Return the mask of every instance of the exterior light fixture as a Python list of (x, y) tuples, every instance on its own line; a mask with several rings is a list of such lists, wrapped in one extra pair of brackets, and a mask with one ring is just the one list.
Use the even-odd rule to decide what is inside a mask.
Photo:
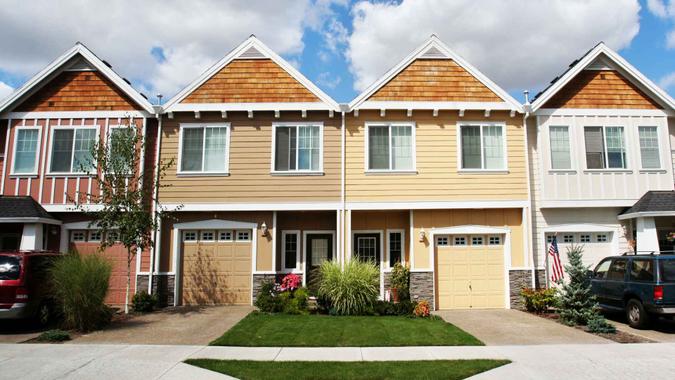
[(261, 225), (261, 231), (263, 235), (267, 235), (268, 233), (268, 228), (265, 222), (263, 220), (263, 223)]
[(419, 242), (424, 242), (426, 235), (426, 233), (423, 227), (419, 232)]

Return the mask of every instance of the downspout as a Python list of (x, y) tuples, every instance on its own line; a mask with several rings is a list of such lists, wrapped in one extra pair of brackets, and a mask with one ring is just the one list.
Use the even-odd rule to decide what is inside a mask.
[(531, 162), (529, 156), (529, 152), (530, 148), (529, 143), (527, 120), (530, 114), (531, 106), (529, 100), (529, 92), (525, 90), (525, 101), (524, 108), (525, 112), (523, 118), (523, 124), (525, 135), (525, 157), (527, 181), (527, 187), (529, 206), (529, 210), (526, 221), (527, 225), (528, 235), (526, 240), (528, 247), (531, 251), (531, 286), (533, 290), (536, 285), (536, 266), (535, 268), (536, 256), (533, 241), (533, 225), (532, 220), (534, 212), (534, 203), (532, 197), (532, 180), (530, 170)]
[(345, 148), (346, 140), (346, 124), (344, 107), (342, 107), (341, 116), (342, 121), (341, 130), (341, 197), (340, 210), (341, 252), (342, 255), (341, 266), (344, 270), (345, 262), (347, 257), (345, 245), (345, 229), (346, 225), (345, 222), (346, 196), (345, 185), (346, 187), (345, 178), (346, 171), (345, 169), (346, 147)]
[[(153, 180), (155, 184), (153, 191), (153, 196), (151, 210), (154, 219), (156, 217), (157, 207), (158, 189), (159, 177), (158, 179), (159, 171), (159, 162), (160, 146), (162, 133), (162, 113), (158, 112), (156, 116), (158, 120), (157, 135), (155, 140), (154, 175)], [(154, 257), (160, 253), (161, 243), (159, 240), (161, 237), (161, 220), (159, 220), (153, 232), (153, 247), (151, 247), (148, 289), (148, 294), (152, 294), (153, 276), (156, 270), (155, 266), (156, 266), (158, 262)]]

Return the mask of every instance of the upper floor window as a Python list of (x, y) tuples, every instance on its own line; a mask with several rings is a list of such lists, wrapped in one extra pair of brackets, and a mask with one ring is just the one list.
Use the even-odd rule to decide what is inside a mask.
[(226, 174), (228, 170), (229, 132), (229, 125), (218, 124), (220, 125), (181, 125), (181, 129), (180, 172), (187, 173), (211, 173)]
[(281, 172), (295, 172), (306, 171), (317, 172), (322, 170), (322, 127), (318, 125), (274, 125), (274, 171)]
[(40, 136), (40, 130), (37, 128), (21, 128), (16, 130), (14, 149), (14, 162), (12, 170), (13, 174), (35, 174), (37, 171), (37, 164), (36, 166)]
[(410, 124), (390, 124), (386, 125), (367, 125), (367, 170), (378, 171), (407, 171), (414, 170), (414, 154), (415, 150), (414, 143), (414, 126)]
[(68, 128), (58, 127), (53, 130), (51, 147), (50, 170), (51, 173), (81, 173), (89, 171), (93, 168), (93, 162), (92, 149), (96, 143), (97, 133), (96, 127), (78, 127)]
[(460, 130), (461, 164), (461, 169), (478, 170), (506, 170), (506, 164), (504, 127), (500, 125), (461, 125)]
[[(136, 130), (133, 128), (125, 126), (118, 126), (114, 127), (110, 127), (109, 137), (109, 152), (120, 152), (121, 149), (127, 149), (121, 145), (133, 145)], [(129, 157), (129, 154), (124, 154), (110, 157), (109, 167), (110, 171), (114, 171), (118, 173), (131, 173), (133, 162), (130, 162), (124, 158), (124, 156)]]
[(584, 127), (584, 132), (586, 152), (586, 163), (588, 169), (627, 169), (626, 151), (624, 133), (624, 128), (619, 126), (607, 127)]
[(571, 160), (570, 147), (569, 128), (566, 126), (551, 126), (549, 130), (551, 158), (551, 169), (558, 170), (571, 169)]
[(659, 152), (658, 134), (657, 127), (653, 126), (642, 126), (638, 128), (641, 159), (641, 164), (643, 169), (657, 169), (661, 167), (660, 163)]

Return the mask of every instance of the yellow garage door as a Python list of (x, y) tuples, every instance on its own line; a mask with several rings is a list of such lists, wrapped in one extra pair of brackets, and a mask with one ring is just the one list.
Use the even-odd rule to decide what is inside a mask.
[[(183, 241), (182, 245), (183, 259), (183, 281), (182, 288), (183, 304), (201, 305), (218, 304), (251, 305), (252, 245), (251, 241), (237, 241), (233, 239), (221, 241), (214, 238), (213, 241), (204, 241), (200, 239), (193, 241)], [(201, 237), (205, 235), (195, 233), (195, 237)], [(242, 236), (242, 234), (233, 234), (227, 236)], [(223, 233), (216, 236), (225, 236)]]
[(436, 239), (436, 284), (437, 304), (439, 309), (501, 308), (505, 308), (504, 295), (504, 253), (503, 236), (486, 236), (480, 235), (454, 236), (442, 236)]

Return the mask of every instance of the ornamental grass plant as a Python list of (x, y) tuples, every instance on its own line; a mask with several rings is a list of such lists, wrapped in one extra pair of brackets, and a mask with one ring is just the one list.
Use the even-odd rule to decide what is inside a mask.
[(379, 295), (379, 268), (373, 263), (369, 261), (351, 260), (342, 269), (339, 263), (332, 261), (326, 261), (319, 267), (319, 279), (318, 294), (327, 300), (330, 313), (337, 315), (363, 315), (371, 311)]

